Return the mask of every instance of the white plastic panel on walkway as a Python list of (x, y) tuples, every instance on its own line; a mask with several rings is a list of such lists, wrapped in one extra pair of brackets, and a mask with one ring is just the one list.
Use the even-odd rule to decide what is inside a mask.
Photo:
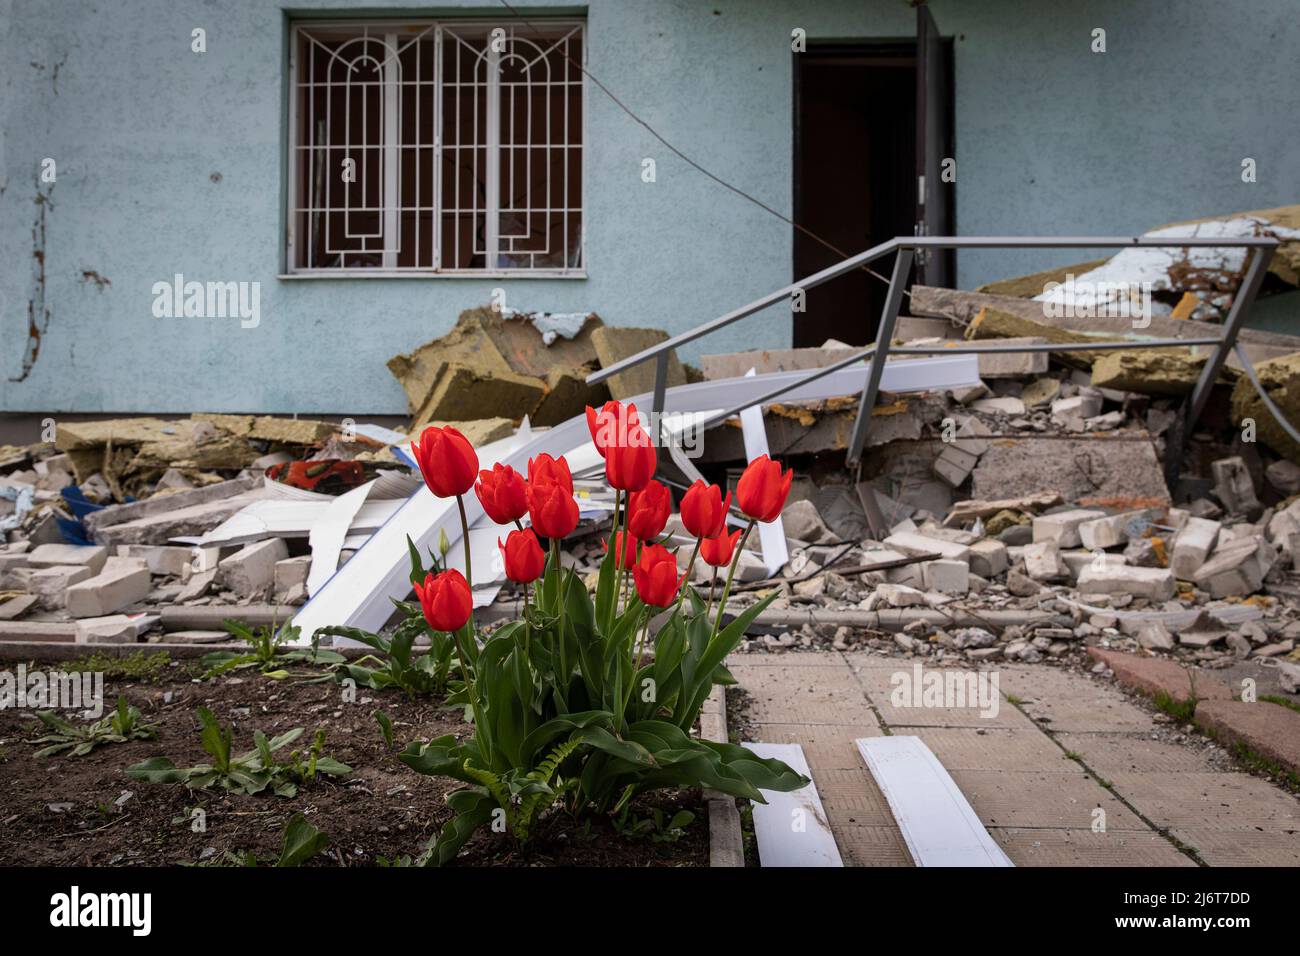
[[(320, 626), (343, 625), (378, 631), (393, 612), (390, 598), (400, 599), (410, 592), (407, 535), (423, 553), (438, 542), (440, 530), (454, 546), (462, 536), (455, 499), (437, 499), (423, 486), (301, 607), (293, 622), (306, 641)], [(490, 469), (497, 461), (525, 472), (528, 460), (542, 453), (566, 456), (574, 473), (599, 464), (599, 457), (591, 443), (585, 416), (578, 416), (551, 428), (530, 433), (527, 429), (478, 449), (480, 468)], [(682, 385), (665, 391), (665, 413), (726, 409), (743, 402), (758, 399), (781, 386), (797, 382), (809, 374), (806, 369)], [(882, 391), (909, 392), (957, 388), (979, 383), (977, 355), (927, 358), (888, 362), (881, 381)], [(781, 395), (780, 401), (817, 400), (860, 393), (869, 371), (868, 363), (836, 371)], [(484, 515), (476, 496), (471, 493), (463, 499), (470, 527)], [(464, 571), (460, 547), (453, 547), (447, 556), (450, 565)], [(648, 393), (630, 400), (648, 412), (652, 397)]]
[(810, 783), (801, 789), (788, 792), (760, 790), (767, 804), (752, 804), (753, 820), (761, 867), (842, 867), (843, 863), (801, 746), (794, 744), (743, 743), (744, 747), (765, 759), (778, 759), (810, 779)]
[(1010, 867), (1014, 865), (988, 833), (956, 784), (932, 752), (919, 737), (896, 735), (857, 739), (855, 744), (889, 804), (909, 851), (917, 867)]

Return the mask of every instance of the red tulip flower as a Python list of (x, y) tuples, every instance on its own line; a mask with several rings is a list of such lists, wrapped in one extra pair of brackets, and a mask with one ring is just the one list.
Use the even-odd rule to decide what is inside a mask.
[(724, 533), (726, 526), (726, 518), (732, 497), (729, 491), (724, 499), (720, 488), (697, 479), (687, 491), (682, 500), (680, 511), (683, 524), (692, 536), (702, 539), (712, 538)]
[(426, 620), (435, 631), (456, 632), (468, 622), (473, 608), (473, 600), (470, 586), (459, 570), (451, 569), (436, 575), (426, 574), (423, 584), (416, 583), (414, 587)]
[(542, 576), (545, 564), (545, 555), (534, 532), (530, 529), (510, 531), (504, 544), (498, 538), (498, 545), (504, 558), (505, 576), (511, 581), (522, 584), (531, 583)]
[(621, 491), (636, 492), (645, 488), (652, 478), (657, 466), (657, 454), (648, 434), (639, 426), (628, 427), (623, 443), (608, 446), (605, 450), (606, 478), (611, 486)]
[(627, 514), (628, 528), (633, 536), (642, 540), (653, 540), (661, 534), (671, 513), (671, 494), (665, 486), (652, 479), (643, 489), (631, 495)]
[(452, 427), (431, 427), (423, 431), (418, 442), (412, 442), (412, 450), (425, 483), (436, 497), (449, 498), (465, 494), (473, 487), (479, 469), (477, 456), (471, 444), (459, 431)]
[(638, 425), (639, 421), (635, 405), (624, 406), (619, 402), (610, 400), (599, 411), (590, 406), (586, 406), (586, 416), (592, 439), (599, 453), (605, 457), (608, 446), (621, 444), (628, 429)]
[(548, 538), (556, 539), (565, 537), (575, 529), (579, 520), (579, 509), (573, 497), (572, 479), (566, 460), (562, 457), (557, 460), (543, 454), (529, 462), (529, 479), (526, 490), (528, 509), (532, 525), (538, 534)]
[[(638, 540), (635, 536), (619, 531), (615, 537), (617, 542), (616, 551), (622, 552), (618, 559), (617, 567), (622, 570), (632, 570), (636, 562)], [(607, 554), (609, 551), (609, 539), (603, 542)]]
[(780, 514), (791, 487), (793, 471), (786, 471), (783, 475), (780, 463), (764, 455), (751, 461), (739, 479), (736, 491), (736, 500), (742, 511), (748, 516), (759, 522), (769, 522), (775, 520)]
[(511, 467), (496, 463), (491, 471), (484, 470), (479, 472), (479, 479), (475, 487), (475, 492), (487, 515), (497, 524), (509, 524), (523, 517), (528, 510), (524, 478)]
[(540, 484), (555, 483), (565, 488), (569, 494), (573, 495), (573, 483), (571, 473), (566, 459), (562, 456), (557, 459), (553, 458), (548, 454), (543, 453), (528, 462), (528, 482)]
[(738, 529), (728, 535), (724, 533), (714, 537), (703, 539), (700, 544), (700, 555), (707, 564), (716, 568), (726, 567), (730, 564), (737, 542), (743, 532)]
[(634, 583), (639, 597), (647, 605), (663, 608), (671, 605), (678, 596), (678, 590), (685, 575), (679, 576), (676, 559), (666, 548), (657, 544), (646, 544), (642, 549), (640, 558), (632, 569)]

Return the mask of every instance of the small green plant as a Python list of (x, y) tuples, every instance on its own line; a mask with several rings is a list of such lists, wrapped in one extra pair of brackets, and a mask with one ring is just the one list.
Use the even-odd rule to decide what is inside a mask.
[(318, 648), (318, 638), (314, 637), (309, 648), (286, 649), (284, 645), (294, 643), (299, 637), (300, 629), (290, 625), (280, 627), (264, 625), (254, 630), (233, 619), (226, 619), (222, 624), (226, 631), (250, 645), (251, 650), (244, 653), (218, 651), (205, 655), (199, 662), (205, 670), (200, 679), (206, 680), (221, 674), (255, 667), (264, 675), (273, 679), (283, 679), (292, 675), (283, 665), (297, 663), (335, 667), (346, 662), (341, 654)]
[(97, 651), (67, 663), (63, 669), (69, 672), (102, 672), (105, 680), (137, 680), (149, 682), (156, 682), (160, 680), (172, 662), (170, 656), (165, 652), (148, 653), (141, 651), (120, 658), (107, 656)]
[(1163, 690), (1158, 690), (1153, 697), (1153, 703), (1157, 709), (1181, 722), (1190, 722), (1193, 718), (1195, 711), (1197, 700), (1194, 695), (1182, 700), (1177, 700)]
[(38, 759), (67, 751), (74, 757), (88, 754), (98, 746), (138, 739), (152, 739), (157, 736), (154, 726), (142, 723), (139, 709), (127, 704), (124, 696), (118, 696), (116, 710), (109, 716), (85, 725), (77, 725), (49, 710), (38, 711), (37, 715), (48, 732), (30, 743), (48, 745), (34, 754)]
[[(352, 627), (334, 626), (322, 628), (315, 633), (347, 638), (361, 642), (374, 649), (379, 654), (369, 654), (353, 662), (341, 664), (334, 672), (336, 680), (352, 679), (360, 686), (379, 691), (389, 688), (395, 688), (405, 692), (408, 697), (445, 695), (449, 686), (449, 679), (456, 662), (454, 642), (449, 634), (431, 631), (418, 607), (402, 602), (394, 602), (409, 615), (396, 629), (391, 638)], [(427, 652), (412, 654), (413, 641), (422, 633), (429, 635), (430, 646)]]
[[(277, 867), (296, 867), (320, 853), (329, 845), (330, 837), (309, 823), (302, 813), (295, 813), (284, 827), (281, 853), (273, 865)], [(208, 867), (236, 866), (241, 867), (255, 867), (260, 864), (253, 851), (233, 851), (227, 850), (218, 856), (196, 863), (181, 862), (183, 866)]]
[(675, 843), (684, 836), (686, 827), (696, 818), (692, 811), (678, 811), (670, 819), (662, 809), (654, 808), (650, 817), (639, 817), (626, 807), (612, 819), (616, 831), (626, 839), (637, 840), (649, 837), (654, 843)]
[[(431, 629), (419, 604), (393, 600), (394, 605), (405, 614), (405, 619), (396, 627), (391, 638), (352, 627), (332, 626), (319, 629), (314, 636), (317, 640), (322, 635), (342, 637), (363, 643), (378, 652), (339, 667), (334, 674), (339, 681), (350, 678), (360, 686), (379, 691), (392, 687), (402, 690), (410, 697), (445, 695), (449, 689), (451, 675), (459, 666), (453, 635)], [(445, 533), (440, 544), (442, 559), (430, 552), (430, 566), (425, 569), (417, 547), (408, 535), (407, 540), (411, 566), (410, 579), (412, 583), (423, 582), (426, 573), (438, 573), (444, 569), (446, 549)], [(415, 640), (422, 635), (428, 636), (430, 647), (424, 654), (413, 655), (412, 650)]]
[(200, 707), (197, 712), (202, 725), (201, 739), (203, 748), (212, 758), (213, 763), (178, 769), (167, 757), (154, 757), (128, 768), (126, 772), (130, 777), (153, 783), (184, 783), (189, 789), (204, 789), (216, 784), (229, 791), (255, 795), (269, 788), (278, 796), (291, 798), (297, 794), (298, 787), (311, 782), (317, 774), (342, 776), (352, 772), (350, 767), (322, 754), (325, 737), (323, 729), (317, 729), (313, 743), (305, 754), (295, 750), (290, 753), (288, 763), (279, 763), (273, 754), (299, 738), (305, 732), (300, 726), (270, 739), (260, 730), (254, 732), (255, 750), (232, 756), (233, 727), (223, 728), (207, 708)]

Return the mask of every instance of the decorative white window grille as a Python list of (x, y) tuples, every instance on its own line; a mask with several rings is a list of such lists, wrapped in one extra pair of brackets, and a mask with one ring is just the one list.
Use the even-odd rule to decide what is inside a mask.
[(291, 274), (396, 274), (583, 275), (584, 23), (539, 19), (526, 22), (394, 21), (303, 23), (292, 28), (289, 197), (286, 261)]

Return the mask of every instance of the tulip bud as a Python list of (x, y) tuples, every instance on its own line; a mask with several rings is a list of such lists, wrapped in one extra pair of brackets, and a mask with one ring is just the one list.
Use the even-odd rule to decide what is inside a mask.
[(478, 459), (473, 447), (459, 431), (450, 426), (440, 428), (432, 426), (423, 431), (418, 442), (412, 442), (412, 451), (426, 484), (435, 496), (445, 498), (455, 497), (464, 494), (473, 486), (478, 470)]
[(683, 524), (691, 535), (697, 538), (704, 539), (718, 536), (724, 532), (726, 527), (726, 517), (731, 503), (731, 496), (729, 492), (724, 499), (720, 488), (697, 479), (682, 498), (680, 513)]
[(638, 595), (645, 604), (656, 607), (667, 607), (677, 599), (679, 586), (686, 575), (678, 575), (676, 557), (660, 544), (646, 544), (641, 550), (640, 558), (632, 569), (634, 582)]
[(458, 570), (452, 569), (437, 575), (427, 574), (422, 584), (417, 582), (414, 587), (426, 620), (434, 631), (457, 631), (469, 621), (473, 607), (473, 598), (468, 582)]
[(496, 463), (491, 471), (484, 470), (479, 472), (479, 479), (475, 486), (475, 492), (489, 518), (499, 524), (509, 524), (523, 517), (528, 512), (524, 478), (512, 468)]
[(498, 544), (504, 558), (505, 574), (508, 579), (517, 583), (526, 584), (536, 580), (542, 576), (545, 565), (545, 555), (534, 532), (530, 529), (510, 531), (504, 544), (498, 538)]
[[(617, 566), (622, 570), (629, 570), (634, 567), (636, 560), (638, 540), (635, 536), (619, 531), (615, 536), (618, 543), (616, 550), (621, 552), (621, 558)], [(610, 551), (609, 539), (605, 539), (603, 543), (606, 553)]]
[(701, 540), (700, 547), (700, 556), (708, 564), (714, 567), (727, 567), (731, 562), (736, 544), (743, 531), (737, 529), (729, 535), (725, 533), (717, 536)]
[(665, 486), (652, 479), (642, 490), (634, 493), (630, 497), (627, 514), (628, 528), (633, 537), (643, 540), (653, 540), (662, 532), (671, 513), (671, 494)]

